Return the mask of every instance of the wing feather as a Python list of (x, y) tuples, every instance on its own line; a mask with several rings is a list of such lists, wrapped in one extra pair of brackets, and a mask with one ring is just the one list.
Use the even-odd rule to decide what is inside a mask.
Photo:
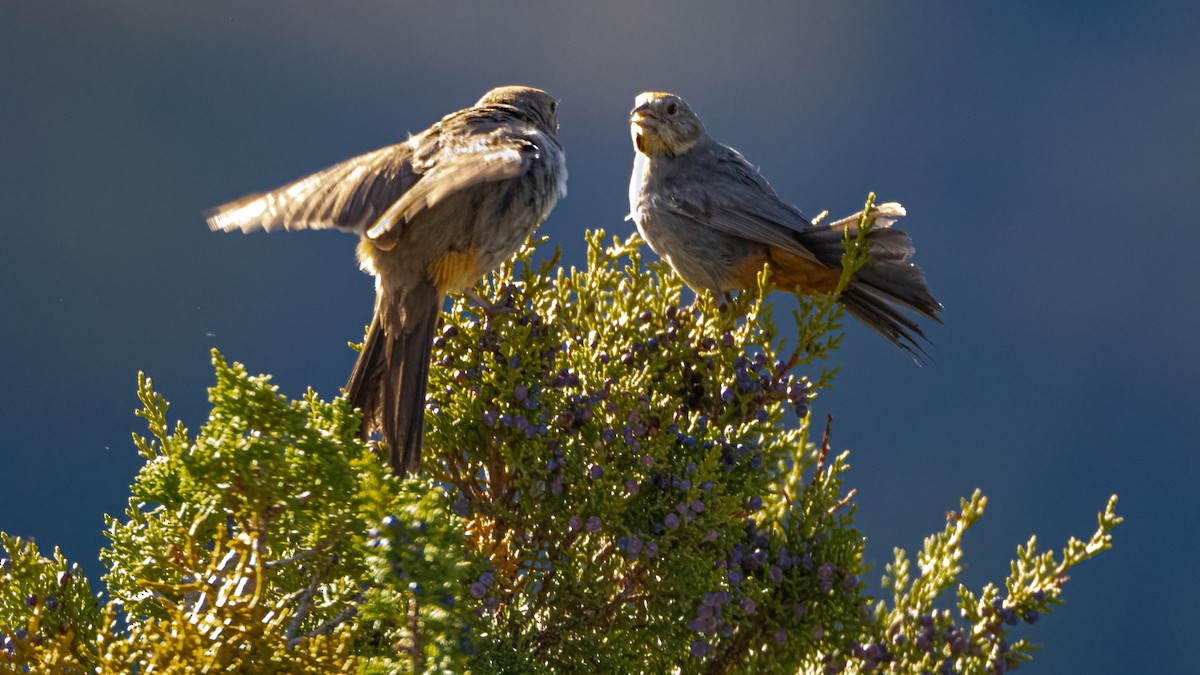
[(763, 177), (735, 150), (713, 142), (714, 147), (706, 150), (708, 155), (701, 164), (704, 174), (699, 180), (694, 176), (676, 176), (677, 180), (662, 183), (659, 193), (650, 197), (651, 207), (670, 211), (727, 234), (783, 249), (796, 255), (815, 261), (815, 256), (796, 239), (797, 233), (814, 228), (808, 218), (796, 208), (781, 200)]
[(450, 195), (479, 184), (515, 178), (527, 172), (539, 153), (536, 145), (496, 133), (459, 148), (448, 149), (439, 155), (430, 170), (378, 218), (367, 233), (370, 238), (378, 238), (393, 231), (398, 225), (412, 220), (419, 213), (434, 206)]
[(445, 125), (445, 120), (422, 135), (351, 159), (271, 191), (251, 195), (215, 208), (205, 216), (211, 230), (227, 231), (322, 229), (334, 228), (376, 238), (396, 233), (401, 226), (453, 194), (479, 184), (519, 177), (529, 171), (544, 147), (552, 150), (555, 140), (533, 128), (495, 127), (483, 134), (453, 133), (464, 130), (464, 125)]
[(420, 180), (421, 175), (413, 166), (411, 145), (406, 142), (384, 148), (353, 158), (274, 190), (248, 196), (212, 209), (205, 217), (212, 230), (249, 232), (259, 230), (337, 229), (361, 233), (373, 224), (383, 212)]

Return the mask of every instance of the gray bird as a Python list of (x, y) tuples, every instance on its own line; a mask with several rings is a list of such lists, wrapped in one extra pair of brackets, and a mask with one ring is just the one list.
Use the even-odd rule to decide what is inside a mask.
[[(775, 286), (806, 292), (831, 292), (839, 280), (845, 228), (857, 229), (858, 214), (826, 226), (816, 226), (795, 207), (781, 200), (760, 173), (737, 151), (712, 139), (690, 107), (678, 95), (647, 91), (637, 96), (631, 116), (631, 133), (636, 152), (629, 192), (630, 216), (653, 251), (666, 260), (693, 290), (719, 293), (753, 288), (764, 265), (770, 264)], [(905, 211), (898, 203), (881, 204), (872, 215), (876, 226), (868, 234), (870, 261), (857, 272), (839, 299), (848, 312), (920, 361), (918, 352), (925, 353), (917, 339), (927, 339), (919, 326), (897, 309), (903, 307), (939, 322), (937, 314), (942, 308), (929, 292), (922, 271), (910, 261), (915, 249), (906, 233), (888, 226)]]
[(359, 234), (358, 259), (363, 270), (375, 276), (377, 293), (373, 320), (347, 386), (349, 402), (363, 411), (362, 434), (365, 440), (377, 428), (389, 448), (392, 467), (400, 474), (419, 471), (430, 354), (436, 325), (446, 294), (467, 291), (479, 278), (508, 259), (546, 218), (566, 189), (567, 174), (563, 150), (557, 138), (556, 100), (540, 89), (509, 85), (488, 91), (474, 106), (452, 113), (406, 141), (356, 157), (272, 191), (249, 196), (213, 209), (206, 219), (212, 230), (338, 229)]

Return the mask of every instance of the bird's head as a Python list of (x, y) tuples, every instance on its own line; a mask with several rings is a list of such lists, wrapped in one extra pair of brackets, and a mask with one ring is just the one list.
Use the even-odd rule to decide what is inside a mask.
[(631, 113), (631, 134), (636, 150), (649, 156), (662, 155), (674, 156), (687, 153), (706, 133), (702, 123), (683, 99), (676, 95), (662, 92), (644, 92), (635, 98), (635, 106)]
[(516, 113), (534, 123), (550, 134), (556, 134), (559, 127), (556, 114), (558, 105), (558, 101), (548, 93), (540, 89), (523, 86), (504, 86), (491, 89), (476, 103), (474, 107), (504, 106), (513, 109)]

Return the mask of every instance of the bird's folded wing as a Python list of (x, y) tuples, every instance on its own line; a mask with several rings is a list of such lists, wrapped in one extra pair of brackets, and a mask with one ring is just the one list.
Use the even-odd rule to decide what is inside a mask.
[(248, 196), (212, 209), (205, 217), (212, 230), (231, 231), (318, 229), (336, 228), (361, 234), (375, 223), (384, 212), (421, 179), (421, 174), (413, 167), (411, 145), (406, 142), (384, 148), (347, 160), (329, 168), (271, 191)]
[(796, 208), (780, 200), (765, 179), (741, 154), (729, 147), (714, 142), (707, 147), (695, 150), (691, 155), (679, 158), (670, 180), (662, 181), (650, 200), (652, 208), (665, 209), (723, 233), (781, 249), (810, 260), (816, 260), (812, 253), (797, 240), (797, 234), (813, 228), (808, 218)]
[(662, 191), (649, 198), (651, 208), (664, 209), (724, 233), (782, 249), (814, 261), (814, 255), (797, 240), (797, 234), (812, 228), (810, 221), (797, 209), (781, 201), (758, 175), (748, 173), (740, 166), (737, 171), (710, 171), (703, 179), (675, 182), (679, 189)]

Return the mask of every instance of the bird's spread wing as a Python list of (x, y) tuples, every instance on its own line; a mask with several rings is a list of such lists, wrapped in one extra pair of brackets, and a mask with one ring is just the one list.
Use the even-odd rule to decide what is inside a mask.
[(796, 238), (797, 234), (813, 227), (808, 219), (797, 209), (779, 199), (767, 182), (740, 154), (724, 146), (717, 146), (716, 150), (680, 172), (676, 180), (664, 182), (650, 198), (652, 208), (666, 209), (703, 225), (737, 237), (784, 249), (809, 259), (816, 259)]
[(218, 207), (209, 212), (206, 219), (211, 229), (226, 231), (321, 229), (334, 228), (361, 233), (374, 224), (384, 212), (421, 179), (421, 172), (413, 166), (411, 141), (387, 147), (347, 160), (329, 168), (269, 192), (251, 195)]
[(538, 132), (514, 133), (512, 129), (500, 128), (486, 134), (455, 143), (446, 143), (430, 158), (428, 171), (374, 222), (366, 235), (371, 238), (377, 238), (394, 231), (397, 226), (410, 221), (422, 211), (432, 207), (450, 195), (479, 184), (514, 178), (525, 174), (540, 155), (539, 141), (550, 142)]

